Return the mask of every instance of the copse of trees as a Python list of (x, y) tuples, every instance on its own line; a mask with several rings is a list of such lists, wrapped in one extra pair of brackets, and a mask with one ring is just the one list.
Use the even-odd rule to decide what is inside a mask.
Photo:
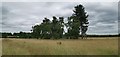
[[(44, 18), (43, 22), (41, 24), (33, 26), (32, 28), (32, 32), (35, 38), (36, 36), (37, 40), (38, 38), (45, 39), (58, 39), (63, 38), (63, 33), (64, 33), (65, 33), (66, 37), (72, 39), (78, 39), (78, 38), (81, 32), (82, 38), (82, 40), (84, 35), (85, 37), (88, 26), (89, 23), (87, 19), (88, 16), (85, 11), (85, 9), (81, 4), (76, 6), (75, 5), (73, 12), (75, 12), (71, 15), (73, 16), (68, 17), (67, 21), (69, 22), (65, 23), (64, 21), (64, 17), (59, 17), (57, 20), (57, 17), (53, 16), (53, 18), (51, 22), (48, 18)], [(64, 32), (64, 26), (66, 26), (68, 28), (67, 31), (68, 32)]]
[(48, 39), (52, 38), (55, 39), (53, 38), (58, 39), (63, 37), (64, 25), (62, 24), (64, 24), (63, 20), (64, 18), (63, 17), (59, 17), (59, 19), (58, 19), (54, 16), (53, 15), (53, 19), (51, 22), (48, 18), (44, 18), (43, 22), (39, 25), (36, 25), (32, 27), (32, 31), (34, 32), (32, 32), (35, 38), (36, 36), (37, 40), (39, 38), (44, 39)]

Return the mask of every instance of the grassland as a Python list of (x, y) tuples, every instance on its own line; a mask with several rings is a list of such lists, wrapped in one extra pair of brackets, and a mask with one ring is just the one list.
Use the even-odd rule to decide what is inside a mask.
[[(38, 39), (40, 40), (34, 39), (12, 39), (6, 38), (8, 39), (3, 39), (2, 42), (2, 54), (5, 55), (117, 55), (118, 53), (118, 42), (117, 38), (113, 39), (114, 38), (107, 39), (97, 38), (97, 39), (95, 38), (83, 40), (72, 40), (74, 39), (70, 40), (64, 40), (66, 39), (57, 40), (42, 40)], [(61, 44), (57, 44), (57, 42), (61, 42), (63, 44), (59, 45)]]
[(0, 57), (2, 54), (2, 38), (0, 38)]

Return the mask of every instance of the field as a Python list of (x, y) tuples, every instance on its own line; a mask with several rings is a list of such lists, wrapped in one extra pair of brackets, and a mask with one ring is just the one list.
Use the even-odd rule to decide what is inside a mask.
[[(5, 55), (117, 55), (118, 53), (118, 39), (116, 38), (109, 37), (109, 39), (105, 38), (100, 38), (96, 37), (98, 38), (93, 38), (82, 40), (81, 39), (77, 40), (69, 39), (53, 40), (42, 40), (38, 39), (40, 40), (34, 39), (12, 39), (8, 38), (6, 39), (2, 39), (2, 54)], [(61, 44), (57, 44), (60, 42), (61, 42)]]

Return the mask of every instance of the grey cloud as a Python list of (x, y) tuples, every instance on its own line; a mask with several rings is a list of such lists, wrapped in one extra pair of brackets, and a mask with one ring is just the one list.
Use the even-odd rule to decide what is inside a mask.
[(117, 23), (118, 19), (118, 16), (117, 3), (105, 3), (107, 4), (106, 6), (104, 2), (104, 4), (100, 3), (89, 3), (89, 5), (85, 5), (85, 9), (86, 8), (89, 15), (89, 19), (88, 17), (90, 24), (90, 26), (88, 32), (89, 34), (90, 32), (94, 34), (94, 33), (101, 34), (111, 34), (114, 33), (112, 34), (116, 33), (117, 35), (118, 31), (118, 21)]

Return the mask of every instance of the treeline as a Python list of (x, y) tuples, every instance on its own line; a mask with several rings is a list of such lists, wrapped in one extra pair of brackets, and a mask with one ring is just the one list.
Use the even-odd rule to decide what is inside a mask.
[(32, 33), (24, 32), (15, 33), (11, 34), (13, 33), (2, 32), (4, 33), (0, 33), (0, 37), (3, 38), (32, 38)]
[(120, 34), (116, 35), (86, 35), (86, 37), (119, 37), (120, 35)]
[[(0, 38), (19, 38), (32, 39), (32, 38), (36, 39), (38, 39), (34, 37), (32, 33), (25, 32), (13, 33), (14, 34), (5, 32), (2, 33), (1, 31), (0, 36)], [(120, 34), (116, 35), (86, 35), (86, 37), (119, 37), (120, 35)], [(64, 33), (63, 37), (64, 39), (68, 39)], [(78, 36), (81, 37), (81, 35)], [(42, 39), (41, 37), (40, 39)]]

